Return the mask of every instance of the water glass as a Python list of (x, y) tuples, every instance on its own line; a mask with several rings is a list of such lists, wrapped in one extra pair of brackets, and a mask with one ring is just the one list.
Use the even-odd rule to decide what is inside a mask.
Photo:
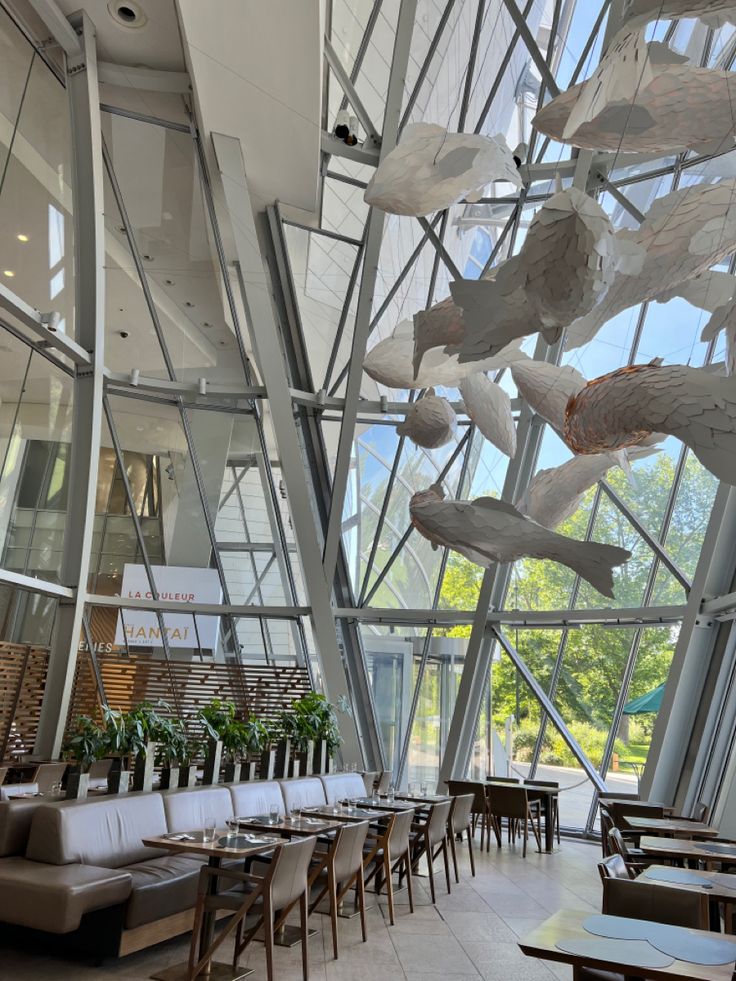
[(428, 784), (424, 783), (420, 785), (420, 793), (421, 797), (426, 798), (428, 793)]
[(216, 827), (207, 827), (203, 829), (202, 836), (203, 843), (213, 842), (215, 838), (216, 832)]
[(293, 804), (290, 811), (290, 816), (292, 824), (296, 824), (300, 818), (300, 808), (297, 804)]
[(392, 784), (390, 784), (387, 791), (387, 800), (389, 803), (393, 803), (395, 799), (395, 786)]
[(271, 805), (269, 809), (269, 824), (274, 825), (278, 823), (279, 817), (279, 808), (275, 805)]

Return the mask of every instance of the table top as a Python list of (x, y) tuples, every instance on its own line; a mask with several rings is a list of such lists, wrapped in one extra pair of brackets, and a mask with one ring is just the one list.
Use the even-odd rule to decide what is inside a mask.
[(302, 808), (302, 814), (308, 815), (315, 815), (338, 821), (342, 823), (369, 820), (392, 817), (394, 811), (379, 805), (372, 805), (366, 804), (359, 807), (353, 807), (351, 812), (341, 806), (339, 811), (333, 810), (333, 805), (326, 805), (306, 808)]
[(627, 815), (625, 819), (628, 826), (634, 831), (655, 831), (673, 836), (686, 835), (702, 837), (717, 838), (719, 833), (717, 829), (705, 823), (675, 818), (664, 818), (638, 817), (634, 815)]
[(373, 798), (368, 797), (355, 799), (362, 808), (370, 809), (374, 811), (380, 809), (391, 812), (410, 810), (414, 805), (407, 800), (402, 798), (398, 798), (393, 801), (389, 801), (382, 797), (378, 802), (374, 802)]
[(687, 858), (698, 858), (713, 862), (724, 861), (736, 863), (736, 844), (715, 841), (697, 841), (673, 838), (642, 836), (639, 847), (648, 854), (673, 856)]
[(332, 819), (327, 819), (322, 816), (315, 817), (302, 814), (295, 820), (286, 815), (281, 815), (275, 823), (271, 823), (270, 817), (265, 815), (237, 816), (238, 828), (256, 832), (285, 834), (296, 836), (322, 835), (333, 831), (346, 823), (337, 816)]
[[(596, 937), (584, 928), (583, 923), (591, 917), (590, 911), (561, 910), (555, 914), (519, 941), (519, 947), (526, 955), (581, 966), (589, 966), (630, 975), (635, 972), (626, 960), (617, 961), (611, 951), (619, 950), (622, 958), (627, 945), (633, 941), (616, 941), (614, 945), (605, 942), (604, 938)], [(672, 927), (671, 930), (681, 933), (687, 938), (715, 938), (730, 941), (734, 949), (734, 961), (724, 965), (699, 965), (675, 959), (668, 967), (635, 967), (636, 976), (650, 979), (662, 979), (666, 981), (676, 978), (686, 981), (731, 981), (736, 961), (736, 937), (732, 937), (703, 931)], [(601, 948), (607, 950), (607, 959), (597, 959), (589, 952), (584, 955), (561, 950), (556, 944), (574, 941), (590, 941), (601, 940)]]
[(452, 799), (449, 795), (428, 795), (424, 796), (407, 794), (401, 794), (397, 796), (399, 800), (427, 806), (431, 806), (438, 803), (442, 803)]
[(203, 842), (203, 831), (194, 831), (142, 838), (143, 844), (150, 847), (169, 850), (173, 852), (184, 852), (203, 855), (212, 858), (234, 857), (239, 858), (271, 851), (281, 846), (284, 840), (272, 834), (265, 834), (250, 842), (245, 834), (232, 834), (226, 829), (217, 829), (213, 841)]
[(490, 780), (480, 781), (486, 787), (504, 788), (528, 791), (526, 792), (542, 795), (557, 796), (560, 792), (561, 788), (531, 783), (523, 783), (515, 784)]
[(670, 888), (683, 889), (690, 891), (706, 892), (709, 898), (721, 902), (736, 903), (736, 875), (720, 872), (678, 868), (670, 866), (651, 865), (640, 874), (637, 878)]

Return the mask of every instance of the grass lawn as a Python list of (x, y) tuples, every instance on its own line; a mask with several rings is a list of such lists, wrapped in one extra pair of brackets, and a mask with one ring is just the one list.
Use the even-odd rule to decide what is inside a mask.
[(629, 743), (625, 752), (620, 754), (620, 759), (645, 764), (650, 747), (650, 743)]

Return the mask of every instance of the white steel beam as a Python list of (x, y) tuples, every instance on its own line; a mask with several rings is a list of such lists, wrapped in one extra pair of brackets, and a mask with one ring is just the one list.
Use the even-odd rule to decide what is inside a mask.
[[(330, 602), (331, 590), (323, 571), (320, 547), (289, 389), (286, 366), (251, 203), (240, 140), (213, 132), (212, 137), (218, 166), (221, 174), (225, 199), (230, 215), (236, 252), (240, 265), (244, 301), (260, 373), (268, 394), (271, 418), (289, 502), (291, 518), (300, 558), (326, 696), (334, 703), (343, 698), (351, 699)], [(341, 730), (346, 758), (362, 759), (363, 754), (355, 719), (341, 714)]]
[(75, 330), (82, 347), (91, 353), (91, 364), (79, 367), (74, 381), (69, 500), (60, 578), (63, 586), (78, 592), (75, 599), (61, 598), (56, 616), (47, 677), (36, 742), (36, 752), (53, 759), (60, 754), (84, 618), (83, 594), (87, 586), (94, 525), (102, 419), (105, 309), (104, 280), (104, 203), (102, 145), (94, 26), (83, 11), (73, 16), (72, 24), (79, 37), (81, 54), (67, 57), (67, 92), (70, 103), (73, 162), (74, 237), (75, 259)]
[(74, 340), (63, 333), (54, 330), (49, 318), (50, 314), (45, 316), (39, 311), (24, 301), (0, 282), (0, 307), (8, 313), (33, 333), (44, 347), (52, 348), (69, 358), (74, 365), (90, 365), (92, 360), (90, 354)]
[(188, 73), (121, 65), (102, 61), (98, 61), (98, 78), (101, 83), (106, 83), (121, 87), (153, 92), (190, 94), (191, 90), (191, 82)]
[(334, 49), (328, 37), (324, 36), (324, 51), (325, 57), (345, 96), (352, 107), (369, 140), (376, 146), (380, 145), (381, 139), (380, 135), (356, 90), (337, 53)]

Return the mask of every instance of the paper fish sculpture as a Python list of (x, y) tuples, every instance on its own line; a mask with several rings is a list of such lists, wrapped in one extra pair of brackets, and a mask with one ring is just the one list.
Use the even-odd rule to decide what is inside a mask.
[(605, 151), (669, 153), (690, 149), (711, 153), (728, 149), (734, 145), (733, 103), (736, 98), (736, 76), (733, 72), (688, 65), (686, 59), (659, 42), (647, 43), (642, 32), (622, 32), (612, 43), (592, 77), (558, 95), (535, 116), (532, 124), (543, 134), (559, 142), (582, 148)]
[(623, 31), (640, 30), (650, 23), (687, 18), (699, 18), (710, 28), (717, 29), (728, 23), (736, 25), (736, 3), (732, 0), (625, 0), (622, 13)]
[(570, 399), (566, 411), (563, 439), (575, 454), (591, 454), (621, 449), (643, 443), (655, 431), (675, 436), (691, 449), (706, 469), (728, 484), (736, 484), (736, 380), (704, 370), (683, 365), (665, 365), (655, 362), (623, 368), (593, 380)]
[(581, 541), (557, 534), (525, 516), (512, 505), (487, 497), (474, 500), (444, 502), (441, 488), (434, 486), (413, 496), (409, 505), (412, 523), (417, 530), (434, 545), (452, 548), (476, 564), (488, 568), (493, 562), (508, 563), (523, 558), (548, 559), (569, 567), (604, 595), (613, 598), (613, 569), (625, 563), (632, 556), (629, 551), (615, 546)]
[(569, 400), (580, 392), (587, 384), (587, 379), (572, 366), (558, 366), (544, 362), (530, 359), (525, 362), (511, 366), (512, 377), (519, 393), (536, 413), (546, 421), (562, 436), (564, 430), (566, 409)]
[(411, 405), (403, 422), (396, 426), (396, 432), (400, 435), (406, 436), (419, 446), (428, 449), (434, 449), (442, 446), (451, 441), (456, 431), (457, 419), (451, 404), (445, 399), (435, 395), (434, 389), (429, 389), (428, 393)]
[(509, 396), (499, 385), (493, 382), (483, 373), (476, 373), (460, 381), (459, 389), (468, 415), (485, 438), (509, 457), (514, 457), (516, 450), (516, 433)]
[(374, 380), (390, 388), (401, 389), (419, 389), (435, 386), (456, 387), (462, 379), (479, 371), (495, 371), (508, 367), (513, 361), (528, 357), (520, 350), (521, 340), (509, 345), (496, 355), (476, 364), (459, 364), (457, 356), (447, 355), (440, 347), (433, 347), (422, 360), (420, 369), (416, 375), (413, 368), (414, 342), (414, 327), (410, 321), (402, 321), (397, 325), (392, 335), (378, 342), (368, 353), (363, 363), (363, 369)]
[(645, 301), (676, 294), (681, 295), (687, 281), (705, 274), (713, 266), (731, 254), (736, 248), (736, 181), (730, 180), (716, 184), (692, 186), (675, 191), (655, 201), (638, 230), (620, 230), (615, 237), (620, 244), (624, 243), (642, 258), (638, 270), (629, 274), (620, 273), (599, 304), (588, 314), (571, 323), (566, 334), (566, 349), (575, 348), (590, 341), (605, 323), (623, 310)]
[(381, 162), (367, 186), (364, 197), (366, 203), (393, 214), (421, 217), (442, 210), (463, 199), (479, 199), (486, 185), (494, 181), (505, 181), (521, 188), (521, 179), (511, 151), (502, 135), (490, 137), (468, 133), (452, 133), (437, 124), (418, 123), (407, 126), (399, 143)]
[(455, 280), (451, 285), (452, 299), (462, 311), (462, 338), (458, 327), (445, 352), (458, 354), (461, 363), (491, 356), (514, 340), (539, 330), (551, 344), (555, 341), (564, 327), (596, 306), (613, 283), (619, 262), (614, 231), (609, 218), (597, 202), (576, 188), (569, 188), (554, 195), (540, 208), (530, 226), (520, 252), (497, 269), (494, 280)]
[[(534, 477), (524, 495), (515, 504), (523, 514), (547, 528), (554, 529), (577, 511), (586, 492), (606, 476), (608, 472), (620, 462), (618, 454), (609, 453), (584, 456), (576, 456), (557, 467), (540, 470)], [(637, 459), (659, 451), (654, 447), (637, 447), (627, 451), (630, 459)]]

